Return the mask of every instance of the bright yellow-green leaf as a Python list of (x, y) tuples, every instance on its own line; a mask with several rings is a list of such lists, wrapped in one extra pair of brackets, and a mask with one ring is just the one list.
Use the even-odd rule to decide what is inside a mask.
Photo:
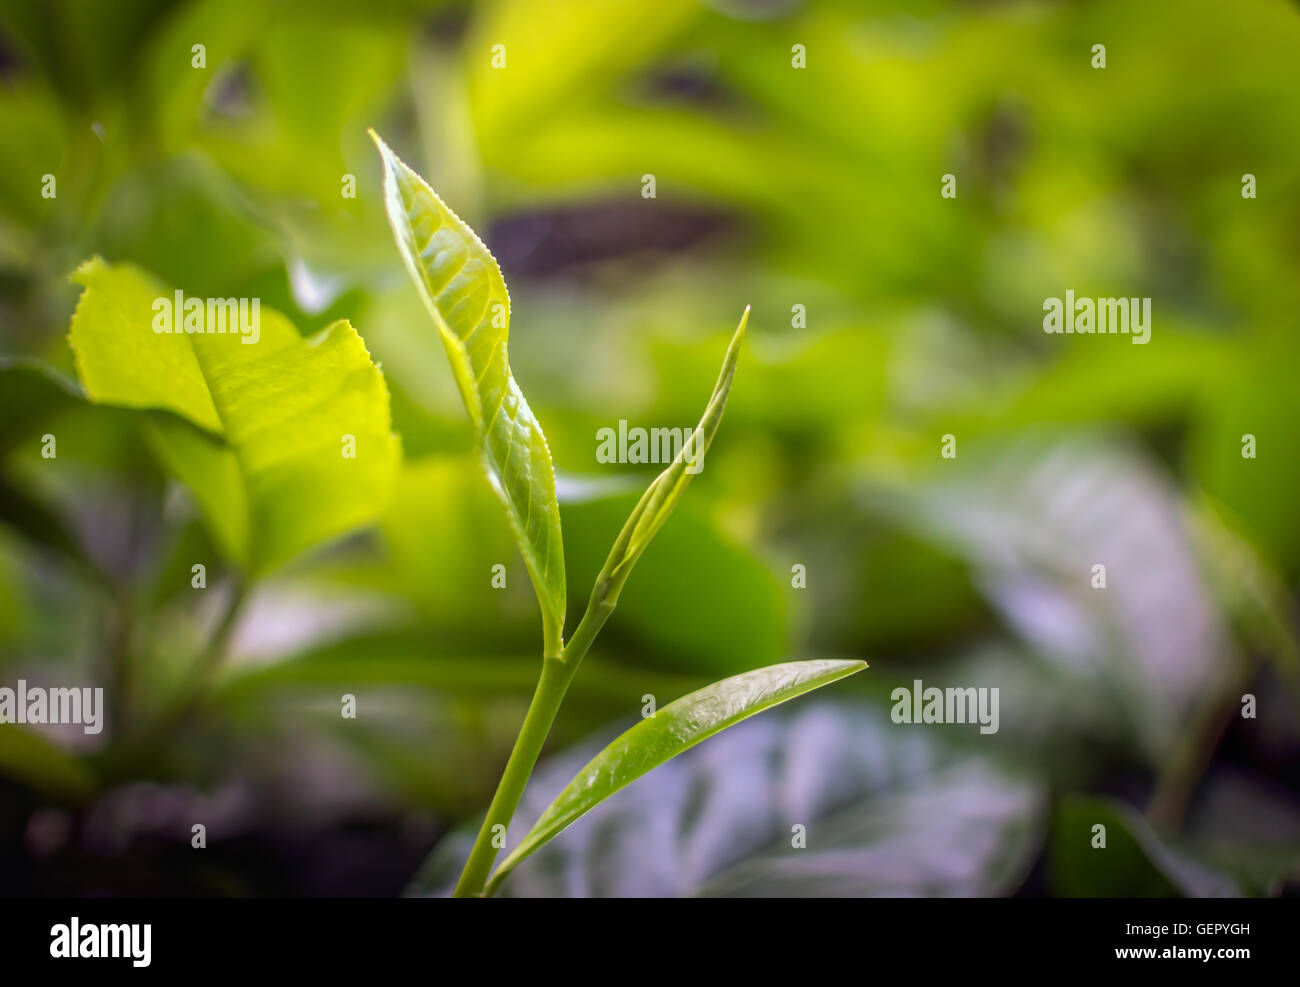
[(253, 332), (251, 304), (244, 332), (155, 332), (156, 299), (173, 300), (173, 291), (133, 265), (109, 265), (96, 257), (81, 266), (72, 279), (85, 287), (68, 335), (79, 377), (89, 399), (98, 403), (171, 412), (149, 416), (148, 434), (164, 466), (190, 486), (212, 527), (219, 546), (254, 576), (266, 572), (316, 544), (373, 521), (388, 497), (400, 459), (400, 442), (391, 431), (388, 390), (357, 332), (345, 320), (333, 324), (308, 340), (282, 315), (261, 305)]
[(146, 418), (144, 430), (154, 454), (164, 469), (187, 484), (208, 522), (213, 539), (225, 557), (245, 562), (249, 548), (249, 527), (248, 504), (237, 457), (222, 439), (207, 434), (174, 415), (155, 413)]
[(717, 733), (760, 712), (866, 668), (866, 662), (855, 660), (812, 660), (778, 664), (724, 679), (675, 701), (637, 723), (591, 760), (556, 798), (513, 852), (505, 859), (486, 885), (490, 895), (515, 866), (600, 802), (654, 768)]
[(79, 378), (89, 398), (95, 402), (133, 408), (169, 410), (216, 434), (224, 430), (193, 341), (206, 339), (201, 335), (155, 333), (152, 328), (155, 300), (162, 298), (171, 303), (174, 293), (138, 268), (127, 264), (110, 266), (97, 256), (79, 266), (71, 279), (85, 288), (74, 313), (69, 336)]
[(408, 167), (372, 132), (384, 162), (384, 189), (388, 216), (400, 253), (421, 298), (440, 333), (466, 407), (480, 441), (483, 463), (492, 485), (503, 504), (541, 604), (546, 655), (559, 655), (565, 610), (565, 575), (560, 520), (551, 455), (541, 428), (509, 369), (507, 349), (510, 307), (507, 289), (497, 262), (472, 230), (452, 212), (418, 174)]

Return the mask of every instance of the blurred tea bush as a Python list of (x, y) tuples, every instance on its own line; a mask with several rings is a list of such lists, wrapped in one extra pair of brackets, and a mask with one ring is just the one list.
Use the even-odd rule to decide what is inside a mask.
[[(685, 427), (697, 419), (736, 315), (752, 302), (751, 338), (710, 467), (641, 563), (557, 725), (555, 762), (534, 781), (525, 827), (591, 746), (639, 717), (644, 694), (666, 701), (712, 678), (791, 657), (863, 656), (873, 668), (826, 699), (700, 748), (587, 817), (506, 886), (517, 893), (1280, 894), (1300, 872), (1300, 754), (1293, 596), (1300, 565), (1297, 458), (1300, 159), (1300, 18), (1283, 0), (1052, 3), (559, 0), (484, 3), (20, 0), (0, 4), (0, 679), (104, 685), (112, 726), (96, 739), (0, 725), (7, 892), (394, 893), (438, 842), (417, 889), (437, 889), (494, 783), (536, 677), (538, 618), (525, 573), (475, 461), (447, 362), (392, 249), (366, 126), (380, 130), (494, 249), (513, 293), (512, 365), (547, 433), (560, 475), (572, 609), (580, 607), (614, 533), (654, 469), (598, 464), (596, 430), (618, 424)], [(82, 401), (65, 335), (79, 294), (68, 275), (92, 254), (137, 265), (191, 296), (257, 296), (307, 333), (348, 317), (383, 370), (406, 460), (383, 518), (251, 586), (219, 678), (194, 714), (155, 726), (186, 686), (236, 582), (189, 490), (169, 476), (129, 413)], [(1042, 333), (1042, 304), (1065, 293), (1153, 298), (1152, 341)], [(1000, 689), (1001, 729), (891, 724), (891, 691), (914, 683)], [(1093, 825), (1109, 827), (1108, 855), (1091, 862)], [(207, 820), (209, 850), (190, 851), (191, 823)], [(808, 827), (808, 850), (785, 850), (792, 824)], [(359, 697), (357, 720), (339, 718), (343, 693)], [(194, 563), (208, 565), (208, 590), (190, 588)], [(507, 590), (490, 586), (497, 562), (508, 564)], [(58, 459), (41, 457), (43, 435), (58, 436)]]

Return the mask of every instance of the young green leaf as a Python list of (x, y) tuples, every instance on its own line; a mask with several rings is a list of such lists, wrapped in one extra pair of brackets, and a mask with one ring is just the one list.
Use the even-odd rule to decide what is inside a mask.
[(400, 442), (391, 430), (387, 387), (358, 335), (347, 322), (337, 322), (306, 340), (282, 314), (258, 307), (256, 342), (251, 332), (154, 332), (155, 301), (172, 302), (173, 293), (139, 268), (93, 259), (80, 266), (72, 279), (85, 287), (68, 333), (79, 378), (88, 398), (97, 403), (153, 410), (146, 430), (164, 467), (189, 485), (210, 523), (220, 547), (253, 575), (259, 575), (318, 543), (375, 520), (388, 496), (400, 461)]
[[(788, 704), (735, 726), (621, 790), (519, 864), (495, 894), (527, 898), (712, 897), (999, 897), (1019, 889), (1040, 854), (1048, 823), (1048, 791), (1042, 779), (998, 759), (940, 740), (933, 731), (899, 730), (885, 704), (853, 701), (840, 696)], [(467, 826), (443, 836), (406, 890), (406, 895), (445, 897), (473, 834)], [(520, 808), (520, 815), (535, 819), (550, 803), (542, 794), (558, 792), (588, 760), (592, 751), (559, 753), (540, 768)], [(805, 847), (791, 853), (796, 822), (808, 837)], [(528, 830), (514, 827), (505, 839), (513, 847)], [(1094, 854), (1084, 833), (1083, 852)]]
[(609, 561), (614, 563), (610, 571), (619, 586), (624, 582), (629, 571), (646, 546), (664, 523), (689, 483), (691, 476), (702, 468), (704, 457), (719, 427), (733, 381), (740, 345), (747, 325), (750, 309), (747, 305), (724, 357), (723, 365), (706, 409), (690, 440), (685, 443), (672, 463), (653, 481), (632, 513), (614, 549)]
[(588, 763), (549, 807), (512, 853), (502, 863), (488, 883), (486, 893), (491, 895), (515, 866), (604, 799), (661, 764), (715, 734), (762, 711), (866, 668), (864, 660), (814, 660), (784, 663), (730, 677), (674, 701), (628, 730)]
[(553, 466), (543, 431), (513, 377), (508, 364), (509, 298), (504, 279), (494, 258), (474, 232), (449, 209), (423, 179), (396, 156), (372, 130), (383, 161), (387, 213), (400, 254), (425, 306), (439, 331), (470, 419), (478, 436), (484, 466), (492, 486), (503, 505), (541, 604), (546, 656), (560, 653), (565, 607), (564, 557)]
[(751, 307), (747, 306), (725, 354), (720, 373), (702, 418), (671, 464), (655, 478), (635, 506), (616, 539), (596, 580), (586, 612), (570, 643), (570, 648), (580, 657), (615, 607), (632, 568), (651, 540), (663, 525), (681, 497), (692, 476), (702, 470), (705, 456), (719, 427), (734, 378), (739, 351), (748, 322)]

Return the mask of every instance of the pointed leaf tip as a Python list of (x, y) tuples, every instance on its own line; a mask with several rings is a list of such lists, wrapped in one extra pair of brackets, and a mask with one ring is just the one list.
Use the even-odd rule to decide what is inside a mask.
[(705, 457), (719, 428), (736, 370), (739, 350), (748, 321), (749, 311), (748, 305), (727, 347), (719, 375), (708, 403), (691, 439), (684, 443), (674, 460), (651, 483), (633, 510), (616, 540), (597, 579), (595, 593), (604, 593), (606, 602), (615, 604), (633, 566), (651, 540), (666, 521), (681, 497), (692, 476), (702, 470)]
[(439, 331), (478, 442), (481, 458), (492, 488), (501, 502), (541, 604), (546, 655), (560, 654), (565, 608), (564, 558), (552, 460), (545, 436), (510, 369), (507, 352), (510, 312), (510, 298), (498, 264), (476, 233), (449, 208), (423, 178), (393, 153), (378, 135), (370, 131), (384, 164), (384, 197), (389, 220), (400, 255), (430, 317)]
[(642, 719), (593, 758), (555, 799), (534, 826), (496, 870), (485, 891), (491, 895), (518, 864), (606, 798), (677, 755), (729, 727), (767, 709), (849, 676), (867, 667), (865, 660), (813, 660), (788, 662), (732, 676), (683, 697), (658, 710), (653, 717)]

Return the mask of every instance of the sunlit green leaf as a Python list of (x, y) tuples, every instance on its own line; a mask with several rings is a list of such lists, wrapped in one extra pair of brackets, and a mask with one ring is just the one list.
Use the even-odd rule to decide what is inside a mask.
[(547, 655), (559, 654), (565, 611), (564, 555), (552, 460), (544, 435), (509, 368), (507, 349), (510, 305), (507, 289), (496, 261), (474, 232), (450, 210), (418, 174), (403, 163), (377, 135), (373, 135), (384, 162), (384, 188), (388, 215), (401, 256), (428, 311), (439, 330), (471, 420), (480, 439), (483, 461), (488, 477), (505, 508), (541, 604)]
[(173, 412), (151, 416), (148, 431), (163, 464), (189, 485), (210, 520), (219, 544), (254, 575), (276, 567), (314, 545), (374, 520), (388, 496), (400, 458), (400, 441), (391, 433), (387, 390), (360, 337), (347, 322), (338, 322), (305, 340), (279, 312), (262, 308), (256, 343), (252, 333), (156, 333), (152, 326), (154, 300), (173, 293), (131, 265), (110, 266), (97, 258), (82, 265), (73, 279), (85, 288), (69, 331), (78, 374), (88, 397), (98, 403)]
[(592, 760), (546, 810), (530, 832), (500, 866), (487, 886), (489, 894), (522, 861), (595, 805), (664, 762), (730, 726), (771, 707), (838, 680), (867, 667), (865, 662), (853, 660), (815, 660), (784, 663), (730, 677), (676, 700), (632, 727)]

